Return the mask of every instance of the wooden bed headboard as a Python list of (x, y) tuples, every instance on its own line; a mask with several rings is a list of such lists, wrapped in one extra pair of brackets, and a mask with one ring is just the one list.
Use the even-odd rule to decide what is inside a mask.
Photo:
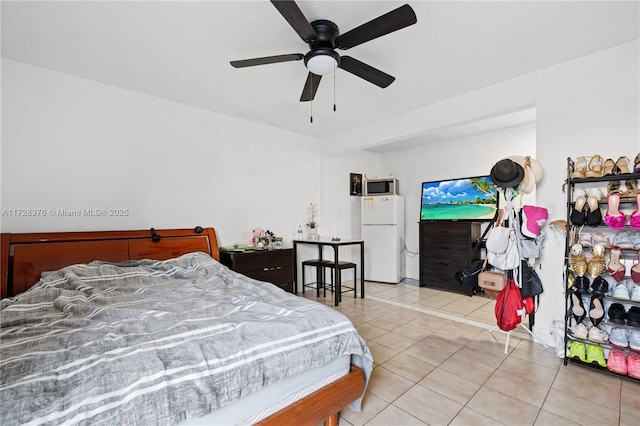
[(86, 263), (96, 260), (118, 263), (130, 260), (150, 259), (164, 260), (193, 252), (204, 252), (219, 260), (218, 244), (214, 228), (198, 228), (192, 229), (171, 229), (155, 230), (155, 234), (160, 237), (158, 241), (153, 240), (153, 231), (147, 230), (42, 233), (1, 233), (1, 255), (0, 298), (10, 297), (24, 292), (40, 280), (42, 272), (54, 271), (73, 264)]

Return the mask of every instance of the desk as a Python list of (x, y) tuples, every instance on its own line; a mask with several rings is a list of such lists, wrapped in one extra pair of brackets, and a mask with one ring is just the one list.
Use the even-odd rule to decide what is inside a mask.
[[(300, 244), (314, 245), (318, 246), (318, 258), (323, 260), (323, 248), (327, 246), (333, 248), (336, 278), (336, 284), (341, 283), (341, 273), (340, 268), (337, 267), (339, 259), (339, 246), (358, 245), (360, 248), (360, 271), (361, 278), (360, 282), (361, 288), (361, 298), (364, 298), (364, 240), (342, 239), (339, 241), (332, 241), (331, 238), (320, 238), (315, 240), (307, 239), (299, 239), (293, 240), (293, 247), (294, 281), (296, 292), (298, 288), (298, 273), (297, 246)], [(336, 292), (334, 298), (335, 302), (335, 306), (339, 306), (340, 295)]]

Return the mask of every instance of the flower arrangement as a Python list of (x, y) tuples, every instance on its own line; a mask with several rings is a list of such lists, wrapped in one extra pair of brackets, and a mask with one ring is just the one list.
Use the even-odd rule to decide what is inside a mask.
[(317, 225), (316, 219), (317, 213), (317, 205), (313, 203), (310, 203), (309, 207), (307, 209), (307, 219), (306, 226), (310, 228), (311, 229), (315, 229)]

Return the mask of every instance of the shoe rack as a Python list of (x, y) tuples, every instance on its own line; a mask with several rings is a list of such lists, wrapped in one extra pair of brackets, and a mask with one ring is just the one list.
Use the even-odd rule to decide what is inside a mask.
[[(564, 364), (573, 363), (640, 383), (640, 288), (634, 297), (637, 301), (631, 300), (632, 290), (638, 285), (632, 279), (640, 280), (640, 265), (632, 273), (632, 269), (640, 260), (640, 231), (630, 227), (632, 213), (640, 211), (637, 182), (640, 177), (633, 163), (628, 166), (630, 173), (621, 173), (623, 169), (614, 168), (614, 174), (603, 175), (607, 168), (603, 161), (594, 162), (597, 167), (593, 170), (581, 170), (584, 164), (584, 157), (578, 157), (577, 161), (567, 158), (567, 176), (564, 188), (567, 196), (567, 228), (565, 254), (565, 351)], [(616, 209), (626, 216), (624, 228), (612, 228), (608, 223), (615, 225), (616, 221), (606, 216), (618, 217), (617, 226), (622, 223), (622, 215), (616, 215)], [(609, 207), (609, 194), (620, 190), (621, 186), (626, 187), (628, 196), (613, 197)], [(615, 244), (626, 239), (625, 248), (618, 252)], [(619, 282), (626, 283), (628, 294), (620, 287), (614, 292)], [(629, 344), (630, 337), (638, 337), (632, 348)], [(584, 225), (576, 225), (582, 218)], [(577, 199), (575, 194), (586, 194)], [(638, 224), (639, 217), (634, 220), (634, 224)], [(634, 249), (628, 244), (635, 244)]]

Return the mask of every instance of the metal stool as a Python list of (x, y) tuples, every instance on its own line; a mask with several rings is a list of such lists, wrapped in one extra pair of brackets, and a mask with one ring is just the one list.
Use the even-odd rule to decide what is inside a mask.
[[(336, 295), (335, 293), (336, 301), (336, 306), (341, 300), (341, 294), (353, 290), (355, 299), (357, 296), (357, 277), (356, 279), (357, 273), (356, 264), (351, 262), (343, 261), (339, 261), (337, 266), (333, 261), (329, 261), (325, 260), (322, 264), (323, 269), (325, 268), (329, 268), (332, 270), (330, 274), (331, 277), (330, 290), (333, 294), (334, 286), (334, 281), (335, 267), (339, 268), (341, 272), (345, 270), (353, 268), (354, 272), (354, 282), (353, 287), (344, 286), (345, 290), (344, 290), (341, 282), (336, 281), (335, 285)], [(326, 297), (326, 285), (324, 285), (324, 294)], [(324, 279), (324, 271), (322, 274)]]
[[(325, 261), (321, 259), (310, 259), (302, 262), (302, 293), (305, 294), (305, 287), (315, 288), (317, 292), (317, 298), (320, 294), (319, 292), (320, 288), (324, 288), (324, 278), (323, 274), (324, 272), (322, 267)], [(317, 281), (313, 283), (305, 283), (305, 266), (311, 266), (316, 268), (316, 277)], [(325, 290), (325, 296), (326, 294), (326, 288)]]

